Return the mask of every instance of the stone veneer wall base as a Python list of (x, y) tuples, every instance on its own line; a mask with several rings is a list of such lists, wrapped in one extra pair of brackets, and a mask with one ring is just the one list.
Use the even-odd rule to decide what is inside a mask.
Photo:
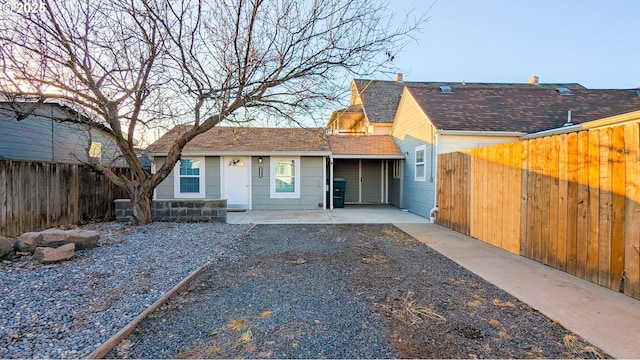
[[(153, 200), (151, 209), (152, 215), (152, 220), (156, 221), (179, 222), (227, 222), (227, 199), (206, 199), (202, 200), (186, 199), (177, 199), (175, 200)], [(115, 199), (116, 222), (130, 222), (133, 216), (129, 199)]]

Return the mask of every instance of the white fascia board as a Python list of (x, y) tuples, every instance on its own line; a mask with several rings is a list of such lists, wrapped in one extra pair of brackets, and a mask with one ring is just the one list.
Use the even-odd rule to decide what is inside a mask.
[(337, 159), (364, 159), (385, 160), (397, 160), (406, 158), (402, 155), (333, 155), (332, 158)]
[(543, 131), (522, 136), (521, 139), (524, 140), (556, 135), (565, 134), (585, 130), (624, 125), (629, 123), (640, 122), (640, 110), (595, 120), (589, 121), (584, 123), (568, 126)]
[[(305, 156), (309, 157), (314, 156), (324, 157), (332, 155), (330, 151), (310, 151), (304, 152), (284, 151), (280, 152), (266, 151), (226, 151), (222, 152), (200, 151), (195, 151), (193, 152), (183, 152), (181, 156), (252, 156)], [(147, 155), (151, 157), (167, 156), (167, 152), (154, 152)]]
[(494, 136), (515, 137), (519, 137), (527, 134), (523, 132), (519, 132), (513, 131), (515, 132), (503, 131), (477, 131), (455, 130), (437, 130), (437, 135), (447, 135), (470, 136)]

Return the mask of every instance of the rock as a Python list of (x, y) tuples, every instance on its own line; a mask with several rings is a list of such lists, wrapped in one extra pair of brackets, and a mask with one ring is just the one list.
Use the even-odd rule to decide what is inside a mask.
[(81, 250), (93, 248), (97, 246), (100, 236), (99, 232), (86, 230), (62, 230), (53, 228), (40, 232), (43, 238), (43, 246), (52, 247), (57, 247), (61, 244), (73, 243), (76, 244), (76, 249)]
[(56, 248), (44, 247), (37, 247), (34, 252), (33, 259), (43, 264), (49, 264), (58, 262), (70, 259), (75, 255), (75, 243), (70, 243), (62, 245)]
[(43, 241), (42, 236), (39, 232), (29, 232), (21, 234), (15, 241), (14, 244), (14, 250), (17, 252), (26, 252), (33, 253), (38, 246), (42, 246)]
[(11, 240), (2, 236), (0, 236), (0, 259), (2, 259), (9, 256), (13, 251), (14, 242)]

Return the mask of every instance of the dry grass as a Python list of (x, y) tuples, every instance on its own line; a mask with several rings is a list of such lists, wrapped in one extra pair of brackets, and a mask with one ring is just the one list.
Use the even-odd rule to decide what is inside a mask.
[(379, 264), (389, 262), (389, 259), (382, 255), (374, 254), (372, 255), (367, 257), (363, 257), (361, 261), (366, 264)]
[(253, 335), (251, 331), (252, 330), (247, 330), (246, 332), (242, 333), (242, 335), (236, 339), (235, 345), (236, 347), (240, 347), (250, 343), (253, 341)]
[(571, 354), (577, 357), (602, 359), (606, 357), (599, 350), (591, 346), (586, 344), (580, 339), (575, 335), (565, 335), (563, 340), (566, 347)]
[(243, 318), (238, 318), (240, 319), (232, 319), (228, 321), (227, 326), (234, 331), (239, 331), (246, 327), (248, 325), (248, 321), (247, 320)]
[(399, 310), (394, 311), (394, 315), (403, 322), (413, 325), (424, 320), (432, 320), (442, 322), (446, 322), (446, 318), (439, 314), (429, 307), (417, 304), (414, 298), (415, 294), (413, 291), (408, 291), (406, 295), (401, 299), (402, 303)]
[(516, 306), (515, 305), (509, 301), (505, 302), (503, 302), (499, 299), (495, 298), (492, 302), (495, 306), (504, 307), (508, 307), (512, 308)]

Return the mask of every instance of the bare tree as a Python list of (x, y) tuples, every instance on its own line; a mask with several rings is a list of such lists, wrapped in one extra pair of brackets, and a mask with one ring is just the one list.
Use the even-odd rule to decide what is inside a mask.
[[(106, 131), (114, 138), (133, 175), (129, 178), (117, 176), (99, 164), (92, 164), (116, 184), (126, 189), (130, 197), (135, 218), (140, 225), (151, 222), (150, 207), (153, 191), (170, 173), (187, 142), (223, 121), (250, 121), (245, 112), (258, 109), (261, 114), (300, 123), (303, 117), (313, 117), (319, 107), (325, 106), (343, 91), (346, 77), (353, 75), (368, 75), (381, 70), (390, 70), (390, 55), (400, 50), (424, 21), (424, 16), (399, 28), (391, 28), (385, 4), (369, 0), (248, 0), (174, 1), (166, 0), (56, 1), (44, 0), (39, 6), (17, 12), (6, 12), (1, 18), (0, 48), (4, 78), (1, 85), (6, 93), (31, 96), (41, 102), (56, 99), (78, 106), (91, 115), (83, 119), (87, 125)], [(177, 123), (190, 124), (175, 140), (162, 167), (152, 175), (144, 169), (134, 152), (134, 141), (140, 132), (157, 126)]]

